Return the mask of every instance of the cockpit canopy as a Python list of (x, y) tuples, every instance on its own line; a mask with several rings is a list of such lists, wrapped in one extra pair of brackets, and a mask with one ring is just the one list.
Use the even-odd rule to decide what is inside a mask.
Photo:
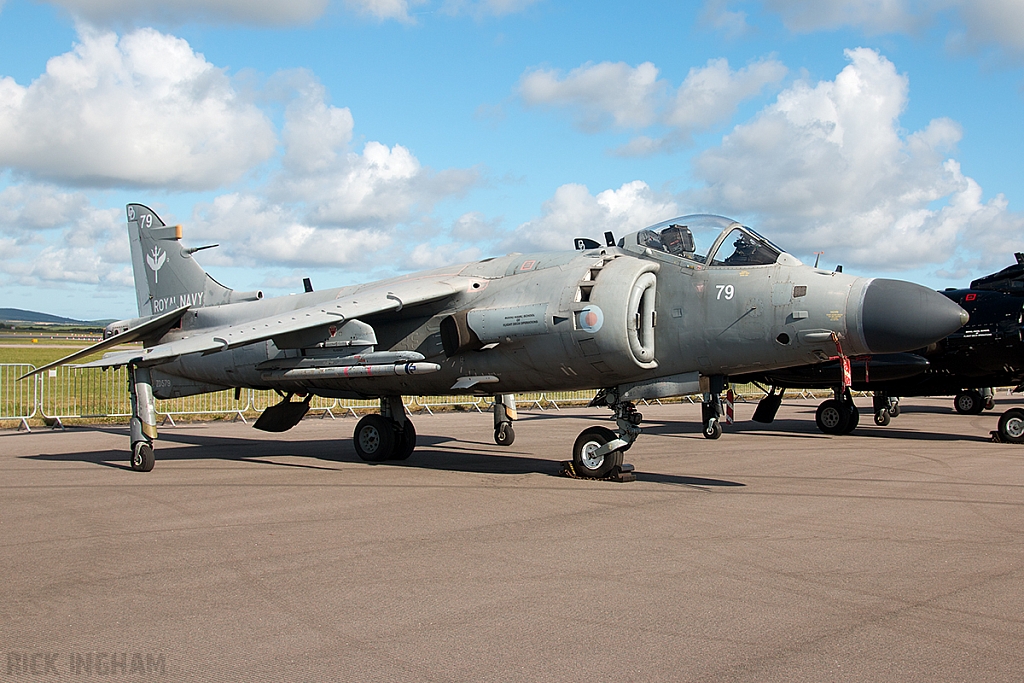
[(777, 261), (783, 251), (754, 231), (729, 218), (707, 214), (694, 214), (667, 220), (620, 239), (619, 246), (629, 251), (666, 254), (710, 266), (746, 266), (769, 265)]

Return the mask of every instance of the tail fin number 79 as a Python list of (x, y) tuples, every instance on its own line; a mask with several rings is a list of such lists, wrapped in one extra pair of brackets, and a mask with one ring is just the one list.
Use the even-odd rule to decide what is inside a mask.
[[(152, 227), (153, 218), (151, 214), (147, 214), (142, 217), (142, 227), (148, 228)], [(136, 220), (136, 212), (134, 206), (130, 206), (127, 208), (128, 220), (131, 221)]]

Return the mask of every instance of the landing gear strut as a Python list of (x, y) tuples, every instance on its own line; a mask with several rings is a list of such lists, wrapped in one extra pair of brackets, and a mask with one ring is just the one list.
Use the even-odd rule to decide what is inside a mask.
[(837, 356), (831, 358), (839, 360), (841, 373), (840, 382), (833, 390), (834, 398), (824, 401), (817, 409), (815, 418), (818, 428), (824, 433), (834, 435), (841, 435), (851, 433), (859, 423), (859, 412), (853, 401), (851, 390), (852, 378), (851, 367), (849, 357), (843, 352), (839, 335), (833, 331), (831, 340), (836, 344)]
[(987, 388), (983, 388), (980, 392), (982, 397), (984, 410), (992, 410), (995, 406), (995, 395), (994, 388), (989, 387)]
[(613, 410), (618, 428), (615, 432), (604, 427), (597, 426), (586, 429), (577, 437), (573, 449), (573, 458), (568, 469), (571, 475), (587, 478), (611, 478), (616, 477), (621, 481), (629, 481), (636, 478), (632, 475), (633, 465), (623, 464), (623, 454), (630, 448), (641, 432), (642, 414), (638, 412), (632, 402), (619, 400), (618, 389), (602, 389), (591, 402), (589, 406), (606, 406)]
[(411, 455), (416, 445), (416, 434), (414, 426), (407, 416), (401, 396), (389, 396), (380, 398), (381, 414), (372, 414), (364, 416), (357, 424), (353, 436), (354, 445), (357, 455), (363, 460), (369, 462), (381, 462), (391, 460), (405, 460)]
[(155, 457), (153, 443), (157, 437), (155, 402), (149, 369), (137, 367), (132, 362), (128, 366), (128, 380), (132, 414), (130, 421), (131, 468), (136, 471), (150, 472), (155, 466)]
[(501, 394), (494, 397), (493, 411), (494, 419), (494, 440), (497, 445), (504, 446), (510, 446), (514, 442), (515, 434), (512, 423), (517, 417), (514, 394)]

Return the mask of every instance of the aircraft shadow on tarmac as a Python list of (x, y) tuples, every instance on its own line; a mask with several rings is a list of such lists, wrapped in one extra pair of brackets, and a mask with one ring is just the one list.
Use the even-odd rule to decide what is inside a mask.
[[(161, 432), (161, 441), (178, 444), (177, 448), (164, 448), (157, 451), (158, 467), (160, 461), (219, 460), (298, 468), (332, 470), (336, 468), (310, 463), (282, 462), (275, 458), (300, 457), (322, 462), (365, 464), (369, 466), (406, 467), (469, 473), (518, 475), (534, 473), (562, 477), (559, 461), (538, 458), (510, 449), (494, 452), (500, 447), (485, 441), (459, 441), (445, 436), (419, 435), (417, 449), (408, 460), (400, 462), (365, 463), (356, 454), (350, 438), (324, 440), (273, 440), (210, 436), (169, 430)], [(117, 449), (86, 452), (51, 453), (23, 457), (28, 459), (55, 462), (86, 462), (118, 469), (129, 469), (126, 452)], [(704, 487), (741, 487), (746, 485), (735, 481), (636, 471), (637, 480), (657, 483)], [(109, 432), (119, 434), (125, 430), (102, 429)]]

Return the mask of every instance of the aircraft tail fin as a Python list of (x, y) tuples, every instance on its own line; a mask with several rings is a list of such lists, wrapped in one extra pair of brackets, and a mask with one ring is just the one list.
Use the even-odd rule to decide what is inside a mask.
[(205, 272), (191, 256), (200, 249), (187, 249), (180, 244), (182, 236), (181, 226), (168, 226), (149, 208), (140, 204), (128, 204), (126, 208), (134, 276), (140, 316), (156, 315), (184, 306), (198, 307), (261, 299), (262, 292), (237, 292), (222, 285)]

